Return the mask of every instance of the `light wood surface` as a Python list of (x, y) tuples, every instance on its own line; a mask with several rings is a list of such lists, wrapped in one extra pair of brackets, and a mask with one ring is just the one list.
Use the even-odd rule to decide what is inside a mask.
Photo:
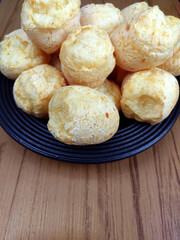
[[(97, 165), (78, 165), (60, 162), (45, 158), (30, 151), (21, 146), (13, 140), (0, 127), (0, 240), (180, 240), (180, 234), (180, 121), (180, 117), (169, 133), (158, 143), (153, 147), (134, 157), (113, 163)], [(2, 40), (3, 35), (19, 27), (20, 23), (20, 15), (22, 0), (2, 0), (0, 7), (0, 35)], [(178, 16), (173, 3), (169, 0), (149, 0), (149, 5), (158, 4), (165, 13)], [(115, 6), (122, 8), (136, 1), (132, 0), (113, 0)], [(83, 0), (83, 5), (92, 2)], [(93, 1), (100, 3), (104, 1)]]

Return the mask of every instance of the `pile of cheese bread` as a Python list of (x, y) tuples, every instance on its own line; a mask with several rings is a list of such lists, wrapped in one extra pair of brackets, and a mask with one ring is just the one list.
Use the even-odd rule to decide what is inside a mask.
[(74, 145), (83, 145), (98, 144), (108, 140), (117, 132), (120, 122), (119, 110), (127, 117), (151, 124), (157, 124), (168, 117), (178, 100), (179, 96), (179, 85), (175, 76), (180, 75), (180, 19), (172, 16), (167, 16), (156, 6), (151, 7), (145, 2), (138, 2), (120, 10), (110, 3), (102, 4), (91, 4), (81, 7), (81, 0), (25, 0), (22, 6), (21, 17), (21, 28), (5, 36), (0, 45), (0, 70), (7, 78), (15, 80), (13, 91), (15, 102), (23, 111), (36, 117), (49, 119), (47, 126), (52, 135), (61, 142)]

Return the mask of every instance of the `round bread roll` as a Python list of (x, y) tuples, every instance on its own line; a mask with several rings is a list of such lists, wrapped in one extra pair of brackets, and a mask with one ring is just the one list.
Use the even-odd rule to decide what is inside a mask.
[(161, 69), (157, 68), (153, 68), (153, 69), (141, 71), (133, 74), (127, 75), (123, 81), (122, 88), (121, 108), (124, 114), (128, 118), (133, 118), (139, 121), (147, 122), (153, 125), (158, 123), (168, 117), (178, 100), (179, 96), (179, 87), (177, 79), (171, 74)]
[(115, 52), (117, 63), (119, 67), (131, 72), (152, 68), (160, 65), (166, 61), (172, 53), (175, 45), (177, 44), (180, 34), (180, 19), (170, 16), (165, 16), (158, 6), (154, 6), (144, 10), (138, 11), (132, 16), (127, 19), (121, 23), (119, 27), (112, 33), (111, 38), (112, 42), (115, 47)]
[(51, 58), (50, 65), (54, 66), (55, 68), (61, 72), (62, 72), (60, 59), (59, 58), (59, 51), (54, 53), (51, 55)]
[(50, 100), (57, 90), (58, 89), (66, 85), (65, 79), (64, 79), (62, 74), (55, 68), (47, 64), (43, 64), (35, 67), (29, 70), (25, 71), (19, 76), (15, 82), (13, 90), (14, 98), (17, 105), (20, 108), (25, 112), (40, 118), (48, 118), (48, 105)]
[(104, 30), (108, 32), (108, 34), (110, 34), (114, 31), (116, 27), (118, 27), (121, 21), (122, 21), (122, 17), (121, 13), (119, 9), (114, 7), (114, 5), (109, 3), (105, 3), (107, 4), (88, 4), (81, 8), (81, 16), (80, 20), (81, 26), (91, 25), (95, 25)]
[(95, 26), (89, 25), (77, 29), (67, 37), (67, 38), (63, 43), (60, 52), (61, 67), (64, 74), (67, 80), (70, 85), (81, 85), (88, 86), (94, 88), (98, 87), (104, 82), (107, 77), (113, 70), (115, 66), (115, 58), (113, 54), (114, 50), (110, 39), (108, 33)]
[(34, 0), (36, 1), (29, 0), (25, 0), (22, 6), (21, 19), (21, 25), (24, 30), (35, 44), (41, 49), (45, 51), (46, 53), (50, 54), (54, 52), (59, 49), (62, 43), (70, 32), (71, 32), (79, 26), (80, 26), (80, 8), (81, 0), (45, 0), (47, 1), (41, 0)]
[(164, 62), (166, 63), (163, 63), (163, 64), (158, 67), (161, 68), (169, 72), (175, 76), (179, 76), (180, 74), (180, 40), (174, 50), (173, 55)]
[(100, 92), (94, 89), (89, 88), (84, 86), (67, 86), (57, 91), (51, 100), (49, 104), (49, 117), (48, 128), (54, 137), (60, 141), (67, 144), (78, 145), (85, 145), (98, 144), (106, 141), (114, 135), (118, 129), (119, 125), (119, 114), (117, 109), (110, 99)]
[(147, 3), (145, 2), (139, 2), (132, 4), (121, 10), (122, 18), (123, 16), (123, 21), (126, 21), (133, 17), (133, 16), (137, 14), (141, 11), (148, 9), (149, 9), (149, 7)]
[(0, 70), (6, 77), (14, 80), (24, 71), (36, 66), (44, 63), (48, 63), (50, 59), (50, 57), (41, 50), (36, 47), (28, 37), (26, 33), (21, 29), (18, 29), (5, 36), (3, 41), (0, 44)]
[(101, 92), (109, 98), (110, 98), (117, 108), (119, 112), (120, 110), (120, 106), (121, 94), (120, 87), (115, 83), (114, 82), (107, 79), (106, 79), (104, 83), (100, 86), (95, 89)]

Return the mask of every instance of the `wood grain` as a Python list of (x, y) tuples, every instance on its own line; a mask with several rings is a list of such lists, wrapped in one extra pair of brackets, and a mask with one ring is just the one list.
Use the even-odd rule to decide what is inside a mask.
[(172, 0), (173, 3), (179, 15), (180, 15), (180, 1), (178, 0)]
[[(180, 152), (180, 117), (169, 133), (158, 143), (153, 147), (138, 155), (125, 160), (107, 164), (95, 165), (77, 165), (59, 162), (43, 157), (23, 148), (13, 140), (0, 127), (0, 240), (98, 240), (180, 240), (180, 234)], [(1, 26), (0, 33), (1, 39), (6, 34), (20, 26), (20, 13), (22, 0), (3, 0), (0, 5), (0, 20)], [(147, 1), (152, 5), (157, 4), (168, 14), (178, 16), (176, 9), (170, 0)], [(122, 8), (134, 2), (133, 0), (113, 1), (116, 6)], [(83, 0), (83, 5), (92, 2)], [(95, 1), (101, 3), (107, 1)]]

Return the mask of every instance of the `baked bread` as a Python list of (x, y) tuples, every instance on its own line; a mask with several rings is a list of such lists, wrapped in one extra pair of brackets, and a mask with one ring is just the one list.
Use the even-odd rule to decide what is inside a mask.
[(19, 76), (15, 82), (13, 90), (14, 98), (17, 105), (20, 108), (25, 112), (40, 118), (48, 118), (48, 105), (50, 100), (56, 91), (60, 88), (67, 85), (64, 78), (62, 74), (56, 68), (51, 66), (47, 64), (43, 64), (35, 67), (29, 70), (25, 71)]
[(25, 0), (22, 6), (21, 19), (21, 25), (24, 30), (35, 44), (41, 49), (45, 51), (46, 53), (50, 54), (54, 52), (59, 49), (62, 43), (70, 32), (71, 32), (79, 26), (80, 26), (80, 8), (81, 0), (45, 0), (47, 1), (41, 0)]
[(82, 86), (67, 86), (57, 91), (55, 95), (52, 98), (49, 104), (49, 117), (48, 128), (52, 135), (57, 139), (62, 142), (67, 144), (78, 145), (87, 145), (98, 144), (106, 141), (114, 135), (118, 129), (119, 125), (119, 114), (117, 109), (110, 99), (103, 94), (96, 90), (88, 87)]
[(180, 74), (180, 41), (179, 41), (173, 52), (172, 56), (167, 59), (163, 64), (158, 67), (161, 68), (169, 72), (175, 76), (179, 76)]
[(96, 90), (100, 91), (101, 92), (109, 98), (110, 98), (117, 108), (119, 112), (120, 111), (120, 107), (121, 93), (120, 87), (114, 82), (107, 79), (106, 79), (102, 85), (96, 88)]
[(170, 73), (158, 68), (154, 68), (152, 69), (146, 70), (131, 74), (127, 75), (123, 81), (121, 91), (122, 89), (121, 107), (122, 111), (127, 118), (133, 118), (139, 121), (147, 122), (153, 125), (158, 123), (168, 117), (178, 100), (179, 96), (179, 87), (177, 79)]
[(141, 11), (149, 9), (149, 7), (147, 3), (145, 2), (139, 2), (132, 4), (121, 10), (122, 18), (123, 16), (123, 21), (127, 21), (131, 18), (133, 17)]
[(60, 58), (62, 71), (67, 79), (68, 84), (73, 85), (81, 85), (88, 86), (94, 88), (98, 87), (104, 82), (107, 77), (113, 70), (115, 66), (115, 58), (113, 54), (114, 50), (110, 39), (108, 34), (103, 30), (95, 26), (89, 25), (77, 29), (67, 37), (67, 38), (63, 43), (60, 52)]
[(44, 63), (48, 63), (50, 59), (50, 57), (41, 50), (36, 47), (28, 37), (26, 33), (21, 29), (18, 29), (5, 36), (3, 41), (0, 44), (0, 70), (6, 77), (14, 80), (24, 71)]
[(105, 3), (107, 4), (88, 4), (81, 8), (81, 16), (80, 20), (81, 26), (91, 25), (95, 25), (100, 28), (108, 32), (108, 34), (110, 34), (114, 31), (116, 27), (118, 27), (120, 23), (122, 20), (122, 16), (120, 10), (110, 3)]
[[(172, 53), (174, 48), (177, 43), (179, 39), (180, 33), (180, 19), (170, 16), (165, 16), (158, 6), (154, 6), (147, 9), (138, 11), (132, 16), (122, 21), (119, 27), (112, 33), (111, 38), (113, 44), (115, 48), (115, 52), (117, 64), (120, 68), (133, 72), (146, 69), (152, 68), (160, 65), (166, 61)], [(128, 12), (126, 10), (126, 15)]]

